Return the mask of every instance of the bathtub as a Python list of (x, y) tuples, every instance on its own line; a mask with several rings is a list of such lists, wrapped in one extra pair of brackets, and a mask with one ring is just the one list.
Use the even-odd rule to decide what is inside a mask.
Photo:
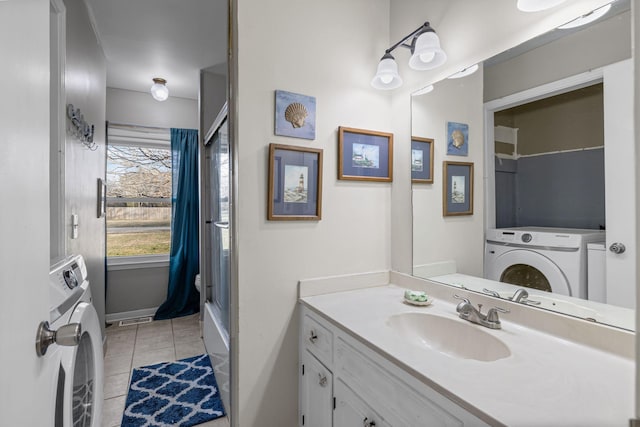
[(220, 309), (213, 303), (207, 301), (204, 305), (203, 316), (203, 338), (206, 349), (210, 357), (216, 378), (221, 397), (227, 413), (230, 407), (230, 393), (229, 372), (230, 368), (229, 361), (229, 338), (228, 334), (221, 325), (219, 318)]

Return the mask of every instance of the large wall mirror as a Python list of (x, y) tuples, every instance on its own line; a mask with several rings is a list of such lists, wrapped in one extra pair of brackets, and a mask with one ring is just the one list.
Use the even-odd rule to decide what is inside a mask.
[[(473, 291), (625, 329), (635, 330), (635, 287), (636, 279), (634, 126), (633, 121), (633, 79), (631, 55), (631, 17), (629, 0), (615, 1), (608, 13), (597, 21), (578, 28), (556, 29), (484, 61), (476, 72), (465, 77), (438, 81), (430, 93), (412, 96), (412, 138), (433, 140), (433, 183), (416, 180), (412, 185), (413, 223), (413, 274), (456, 287), (463, 287)], [(456, 200), (448, 200), (453, 185), (464, 182), (464, 168), (456, 175), (456, 169), (445, 168), (445, 164), (473, 164), (473, 188), (464, 188)], [(444, 216), (443, 203), (464, 203), (473, 196), (471, 212), (465, 208), (464, 215)], [(452, 130), (462, 126), (465, 131), (465, 151), (456, 147)]]

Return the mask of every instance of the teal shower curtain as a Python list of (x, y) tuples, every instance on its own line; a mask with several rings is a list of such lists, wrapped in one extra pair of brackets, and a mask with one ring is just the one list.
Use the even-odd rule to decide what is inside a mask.
[(169, 319), (189, 315), (199, 311), (199, 294), (194, 284), (195, 277), (199, 270), (199, 200), (198, 177), (198, 131), (193, 129), (183, 129), (171, 128), (172, 172), (172, 210), (170, 263), (167, 299), (158, 309), (154, 316), (154, 320)]

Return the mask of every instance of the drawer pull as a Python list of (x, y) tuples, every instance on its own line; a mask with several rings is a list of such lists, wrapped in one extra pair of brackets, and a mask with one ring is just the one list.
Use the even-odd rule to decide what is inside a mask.
[(323, 375), (319, 373), (319, 385), (322, 387), (326, 387), (327, 383), (327, 377), (325, 374), (323, 377)]
[(312, 343), (316, 343), (315, 342), (318, 338), (318, 337), (314, 330), (311, 330), (310, 333), (309, 341)]
[(376, 425), (375, 421), (371, 420), (369, 420), (366, 416), (365, 419), (363, 421), (363, 426), (366, 427), (375, 427)]

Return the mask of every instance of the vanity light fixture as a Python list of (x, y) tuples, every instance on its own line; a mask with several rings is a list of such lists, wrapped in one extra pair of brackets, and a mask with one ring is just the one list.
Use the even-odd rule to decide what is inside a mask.
[(423, 95), (429, 93), (434, 90), (434, 86), (433, 85), (429, 85), (427, 86), (422, 88), (412, 93), (411, 96), (418, 96)]
[(527, 12), (536, 12), (552, 8), (564, 2), (566, 0), (517, 0), (517, 7), (520, 11)]
[[(424, 24), (386, 50), (378, 65), (377, 72), (370, 84), (375, 88), (385, 90), (394, 89), (402, 85), (402, 79), (398, 72), (398, 67), (394, 57), (390, 54), (393, 50), (400, 46), (407, 48), (411, 50), (412, 55), (409, 61), (409, 65), (412, 69), (419, 70), (430, 70), (442, 65), (446, 61), (447, 57), (446, 53), (440, 48), (440, 41), (434, 29), (430, 26), (429, 22), (425, 22)], [(410, 44), (406, 42), (410, 40)]]
[(153, 98), (158, 101), (164, 101), (168, 98), (169, 94), (169, 90), (166, 86), (167, 81), (162, 78), (153, 78), (154, 83), (151, 87), (150, 91)]
[(479, 66), (478, 64), (475, 64), (462, 70), (448, 77), (450, 79), (455, 79), (464, 77), (468, 76), (472, 74), (478, 70)]
[(567, 29), (574, 28), (588, 24), (597, 20), (606, 14), (611, 8), (611, 3), (603, 6), (590, 12), (575, 19), (557, 28), (561, 29)]

